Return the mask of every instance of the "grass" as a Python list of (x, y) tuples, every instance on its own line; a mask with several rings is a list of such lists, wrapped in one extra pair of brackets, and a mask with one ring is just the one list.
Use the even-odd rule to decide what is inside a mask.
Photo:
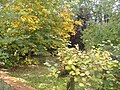
[(51, 77), (49, 76), (50, 72), (50, 71), (47, 67), (43, 66), (36, 66), (30, 65), (32, 66), (23, 66), (19, 67), (9, 70), (10, 75), (15, 77), (21, 81), (26, 83), (30, 85), (36, 89), (37, 90), (65, 90), (66, 86), (65, 80), (60, 78)]
[(15, 90), (13, 88), (2, 80), (0, 80), (0, 90)]
[[(36, 89), (37, 90), (66, 90), (66, 85), (68, 78), (56, 78), (52, 76), (50, 76), (51, 70), (51, 69), (46, 66), (45, 67), (42, 63), (42, 65), (29, 65), (25, 66), (24, 64), (22, 67), (22, 65), (18, 67), (14, 67), (14, 68), (8, 70), (8, 71), (10, 75), (15, 77), (22, 82), (26, 83), (26, 84), (30, 85)], [(48, 63), (49, 61), (51, 65), (55, 64), (56, 60), (56, 58), (54, 57), (46, 57), (48, 58), (44, 57), (46, 58), (41, 58), (48, 61)], [(82, 90), (77, 86), (79, 85), (76, 85), (75, 90)], [(30, 59), (33, 60), (34, 60), (34, 58)]]

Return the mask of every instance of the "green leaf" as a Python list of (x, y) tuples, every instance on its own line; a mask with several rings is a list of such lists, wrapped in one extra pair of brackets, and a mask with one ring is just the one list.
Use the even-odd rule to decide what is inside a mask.
[(85, 73), (80, 73), (80, 76), (85, 76)]
[(74, 81), (77, 82), (78, 80), (78, 78), (76, 77), (74, 77)]
[(80, 88), (81, 87), (84, 87), (85, 86), (84, 83), (79, 83)]
[(89, 71), (85, 71), (85, 74), (88, 75), (91, 73)]
[(75, 74), (75, 72), (74, 71), (70, 71), (70, 73), (69, 74), (74, 76)]
[(73, 70), (77, 70), (76, 69), (74, 65), (71, 65), (71, 67)]
[(71, 70), (71, 67), (69, 66), (65, 66), (66, 71), (67, 70)]
[(69, 60), (68, 63), (68, 65), (71, 65), (73, 63), (72, 60)]

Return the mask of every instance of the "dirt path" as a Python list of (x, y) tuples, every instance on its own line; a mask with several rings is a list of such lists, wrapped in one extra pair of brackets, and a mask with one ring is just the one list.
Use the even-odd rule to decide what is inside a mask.
[(14, 77), (9, 76), (6, 72), (0, 71), (0, 79), (1, 79), (5, 82), (11, 86), (16, 90), (35, 90), (33, 87), (29, 86), (24, 83), (21, 82)]

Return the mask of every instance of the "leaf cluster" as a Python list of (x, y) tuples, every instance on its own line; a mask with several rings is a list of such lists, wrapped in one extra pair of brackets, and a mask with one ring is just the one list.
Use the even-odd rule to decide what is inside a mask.
[(118, 67), (118, 61), (113, 61), (111, 57), (110, 58), (110, 53), (108, 51), (104, 51), (100, 49), (93, 49), (87, 52), (82, 52), (74, 48), (69, 48), (67, 47), (60, 49), (58, 53), (59, 60), (61, 61), (61, 66), (65, 68), (60, 69), (60, 72), (66, 71), (68, 72), (67, 75), (69, 78), (74, 78), (74, 82), (75, 80), (79, 85), (79, 86), (85, 90), (91, 89), (89, 90), (96, 89), (103, 89), (103, 88), (107, 90), (109, 89), (113, 89), (114, 83), (115, 81), (116, 83), (116, 79), (113, 72), (115, 67), (119, 68)]
[[(70, 10), (66, 7), (65, 3), (64, 5), (61, 5), (61, 2), (58, 0), (18, 0), (13, 3), (14, 4), (6, 5), (4, 7), (0, 12), (0, 49), (1, 53), (0, 54), (0, 60), (6, 64), (6, 63), (11, 65), (19, 64), (24, 61), (24, 59), (32, 54), (38, 55), (43, 54), (41, 55), (46, 55), (53, 50), (55, 50), (68, 40), (70, 36), (68, 33), (71, 32), (72, 34), (76, 33), (74, 31), (74, 25), (73, 25), (75, 21), (73, 19), (74, 14), (70, 12)], [(76, 24), (80, 24), (80, 22), (78, 20)], [(7, 55), (8, 57), (4, 56)]]

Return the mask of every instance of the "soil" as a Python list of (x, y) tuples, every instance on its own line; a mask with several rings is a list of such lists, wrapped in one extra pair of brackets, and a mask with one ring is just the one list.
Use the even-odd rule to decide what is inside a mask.
[(7, 84), (11, 86), (16, 90), (36, 90), (34, 88), (16, 79), (16, 78), (9, 75), (8, 72), (0, 70), (0, 79), (7, 83)]

